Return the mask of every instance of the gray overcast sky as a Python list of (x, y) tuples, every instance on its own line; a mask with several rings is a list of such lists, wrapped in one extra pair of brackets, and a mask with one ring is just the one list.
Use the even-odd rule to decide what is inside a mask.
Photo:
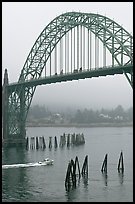
[[(8, 70), (9, 78), (9, 82), (14, 82), (18, 81), (19, 76), (28, 55), (31, 49), (37, 38), (41, 32), (46, 26), (52, 20), (57, 16), (63, 13), (71, 11), (76, 11), (94, 13), (105, 15), (124, 27), (129, 33), (133, 33), (133, 2), (63, 2), (2, 2), (2, 72), (6, 67)], [(86, 108), (100, 109), (101, 108), (114, 108), (118, 105), (121, 104), (124, 108), (128, 108), (133, 105), (133, 91), (126, 78), (124, 75), (115, 75), (113, 76), (101, 77), (97, 78), (87, 79), (76, 81), (59, 83), (43, 86), (38, 86), (33, 99), (32, 104), (45, 104), (45, 106), (56, 105), (70, 107), (72, 106), (77, 108), (81, 107)]]

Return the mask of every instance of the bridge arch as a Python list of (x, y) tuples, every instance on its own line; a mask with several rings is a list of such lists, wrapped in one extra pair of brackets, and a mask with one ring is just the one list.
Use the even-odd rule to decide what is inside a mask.
[[(105, 16), (97, 14), (90, 13), (70, 12), (61, 15), (57, 17), (49, 23), (41, 33), (35, 42), (27, 58), (18, 81), (30, 79), (31, 77), (35, 78), (39, 78), (52, 52), (57, 44), (65, 34), (76, 26), (81, 25), (87, 28), (99, 38), (107, 49), (108, 49), (111, 54), (113, 59), (115, 59), (118, 65), (124, 65), (128, 64), (133, 63), (133, 46), (132, 44), (133, 38), (130, 33), (129, 33), (121, 26), (114, 21)], [(123, 56), (127, 56), (126, 62), (123, 61)], [(44, 60), (44, 56), (46, 57)], [(119, 55), (121, 58), (119, 59)]]
[(108, 50), (111, 54), (112, 58), (112, 67), (116, 62), (118, 66), (124, 66), (128, 65), (133, 64), (133, 37), (121, 26), (114, 21), (105, 16), (100, 15), (91, 13), (71, 12), (67, 12), (57, 17), (49, 23), (41, 33), (35, 42), (27, 58), (23, 67), (17, 84), (12, 88), (9, 84), (8, 89), (8, 110), (7, 108), (8, 122), (7, 127), (9, 135), (22, 135), (22, 132), (25, 132), (25, 123), (27, 116), (28, 111), (37, 85), (25, 86), (24, 83), (31, 79), (31, 78), (35, 80), (40, 78), (43, 71), (48, 61), (51, 57), (51, 53), (52, 53), (56, 46), (60, 41), (68, 32), (76, 27), (80, 26), (84, 27), (92, 32), (103, 44)]

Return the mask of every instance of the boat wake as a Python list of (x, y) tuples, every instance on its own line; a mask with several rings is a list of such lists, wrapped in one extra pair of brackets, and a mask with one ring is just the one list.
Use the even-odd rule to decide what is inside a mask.
[(16, 164), (6, 165), (2, 165), (2, 169), (15, 168), (20, 168), (33, 167), (44, 166), (48, 165), (52, 165), (53, 164), (53, 160), (49, 160), (48, 158), (43, 161), (34, 163), (20, 164)]

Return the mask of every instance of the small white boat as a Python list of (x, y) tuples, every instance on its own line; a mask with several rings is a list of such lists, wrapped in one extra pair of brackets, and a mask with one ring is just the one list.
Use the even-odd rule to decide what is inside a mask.
[(54, 161), (55, 160), (52, 160), (48, 158), (47, 158), (42, 161), (38, 162), (39, 164), (44, 165), (52, 165)]
[(54, 160), (52, 160), (48, 158), (47, 158), (42, 161), (34, 163), (19, 164), (4, 165), (2, 165), (2, 169), (12, 168), (27, 167), (32, 167), (41, 166), (52, 165)]

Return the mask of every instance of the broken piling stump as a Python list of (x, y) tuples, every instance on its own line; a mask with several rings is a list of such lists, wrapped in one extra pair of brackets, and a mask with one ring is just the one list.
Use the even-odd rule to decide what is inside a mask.
[(119, 160), (118, 165), (118, 172), (122, 172), (123, 174), (124, 170), (124, 166), (123, 157), (123, 152), (121, 151)]
[(84, 175), (88, 176), (88, 155), (86, 155), (85, 158), (83, 165), (82, 170), (81, 172), (82, 176), (86, 176)]
[(107, 155), (106, 153), (105, 158), (103, 162), (101, 170), (103, 174), (103, 172), (107, 173)]

